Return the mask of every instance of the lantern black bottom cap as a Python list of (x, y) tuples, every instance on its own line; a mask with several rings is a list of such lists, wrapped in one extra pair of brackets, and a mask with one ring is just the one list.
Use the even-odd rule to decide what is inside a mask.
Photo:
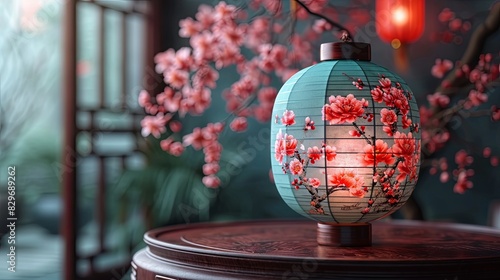
[(372, 242), (371, 224), (367, 223), (351, 224), (327, 223), (317, 223), (317, 241), (319, 245), (327, 246), (348, 247), (364, 247), (371, 246)]

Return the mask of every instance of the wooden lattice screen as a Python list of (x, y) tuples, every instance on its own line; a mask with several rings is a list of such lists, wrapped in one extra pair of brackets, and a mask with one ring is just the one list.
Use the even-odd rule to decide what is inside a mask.
[[(160, 0), (115, 1), (83, 0), (66, 0), (64, 7), (64, 49), (63, 86), (64, 137), (63, 160), (65, 167), (62, 172), (63, 184), (64, 215), (61, 229), (64, 238), (63, 279), (69, 280), (82, 279), (120, 279), (121, 275), (127, 271), (130, 260), (105, 269), (98, 269), (95, 264), (96, 259), (108, 251), (106, 243), (106, 207), (108, 161), (119, 161), (122, 169), (126, 167), (127, 159), (135, 154), (137, 147), (130, 147), (127, 151), (113, 152), (96, 148), (97, 135), (128, 135), (132, 137), (138, 136), (140, 119), (144, 111), (132, 105), (133, 95), (129, 80), (131, 67), (143, 69), (140, 74), (143, 86), (151, 90), (155, 90), (154, 85), (158, 86), (158, 78), (154, 73), (153, 57), (162, 47), (157, 35), (160, 27), (160, 11), (165, 9), (166, 1)], [(94, 69), (97, 73), (96, 85), (98, 101), (91, 105), (80, 104), (82, 95), (90, 93), (81, 91), (77, 74), (78, 42), (83, 39), (79, 34), (79, 11), (82, 5), (91, 5), (98, 10), (97, 30), (97, 57)], [(97, 248), (94, 252), (82, 254), (78, 249), (78, 192), (81, 181), (82, 161), (92, 159), (97, 173), (95, 177), (96, 187), (93, 207), (97, 229)], [(120, 71), (118, 71), (117, 87), (119, 92), (109, 92), (107, 85), (109, 81), (105, 61), (110, 52), (105, 48), (109, 42), (106, 23), (106, 14), (111, 12), (120, 16), (120, 23), (118, 28), (120, 41), (116, 50), (119, 54)], [(130, 51), (129, 44), (130, 39), (143, 41), (141, 53), (145, 65), (131, 65), (129, 58)], [(124, 124), (109, 127), (97, 121), (100, 114), (125, 116), (128, 121)], [(128, 23), (131, 17), (139, 18), (143, 23), (142, 38), (130, 38)], [(84, 156), (77, 148), (77, 138), (85, 134), (89, 141)], [(113, 100), (119, 99), (110, 106), (108, 94), (113, 94)], [(86, 119), (86, 124), (81, 124), (81, 115)], [(85, 271), (78, 269), (85, 262)]]

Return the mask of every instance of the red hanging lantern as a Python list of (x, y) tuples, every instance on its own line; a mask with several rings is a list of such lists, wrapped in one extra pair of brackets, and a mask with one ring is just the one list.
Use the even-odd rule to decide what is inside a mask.
[(423, 32), (425, 24), (425, 0), (376, 0), (376, 29), (379, 36), (384, 41), (389, 42), (394, 49), (398, 50), (396, 53), (396, 64), (401, 71), (407, 69), (406, 50), (406, 44), (413, 42), (420, 38)]

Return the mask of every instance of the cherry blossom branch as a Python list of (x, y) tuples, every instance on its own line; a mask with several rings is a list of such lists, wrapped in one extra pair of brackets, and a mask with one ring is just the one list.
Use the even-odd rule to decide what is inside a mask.
[(308, 13), (315, 16), (323, 19), (333, 26), (340, 30), (341, 31), (343, 31), (348, 34), (346, 35), (351, 38), (352, 38), (350, 31), (347, 28), (340, 24), (336, 22), (335, 22), (321, 14), (311, 11), (303, 2), (299, 0), (295, 0), (295, 2), (305, 9)]
[[(483, 23), (479, 25), (472, 35), (468, 45), (464, 54), (460, 60), (461, 64), (457, 66), (457, 68), (467, 64), (472, 69), (476, 65), (487, 38), (494, 33), (500, 28), (500, 2), (496, 2), (493, 6), (490, 11), (488, 16)], [(435, 92), (442, 92), (443, 94), (452, 95), (456, 93), (456, 91), (446, 91), (447, 88), (452, 87), (456, 87), (461, 88), (468, 82), (467, 78), (463, 76), (457, 76), (455, 71), (451, 71), (444, 79), (442, 83)], [(433, 111), (439, 111), (439, 107), (434, 107)]]
[[(438, 130), (444, 128), (449, 122), (452, 118), (460, 113), (461, 113), (464, 108), (464, 105), (467, 99), (466, 99), (449, 108), (444, 108), (437, 112), (433, 115), (433, 119), (435, 119), (439, 120), (439, 125), (434, 128), (433, 130), (438, 129)], [(499, 85), (500, 78), (496, 80), (491, 82), (486, 85), (488, 87), (494, 87)], [(470, 114), (470, 116), (481, 116), (483, 115), (478, 115)], [(489, 109), (487, 113), (490, 113)]]
[(359, 126), (354, 122), (352, 123), (353, 125), (361, 136), (365, 139), (368, 144), (373, 146), (374, 144), (374, 142), (372, 142), (373, 139), (368, 138), (366, 135), (365, 131), (361, 130)]

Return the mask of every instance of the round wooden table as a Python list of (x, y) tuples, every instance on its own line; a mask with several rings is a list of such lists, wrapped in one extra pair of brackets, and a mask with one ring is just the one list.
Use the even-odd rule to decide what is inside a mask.
[(271, 221), (242, 222), (194, 224), (168, 227), (150, 231), (144, 236), (148, 247), (135, 254), (132, 264), (132, 279), (143, 280), (182, 279), (295, 279), (366, 279), (370, 278), (383, 279), (500, 279), (500, 231), (484, 227), (411, 221), (376, 222), (372, 226), (373, 238), (373, 245), (369, 247), (331, 247), (318, 245), (316, 241), (317, 223), (308, 221)]

